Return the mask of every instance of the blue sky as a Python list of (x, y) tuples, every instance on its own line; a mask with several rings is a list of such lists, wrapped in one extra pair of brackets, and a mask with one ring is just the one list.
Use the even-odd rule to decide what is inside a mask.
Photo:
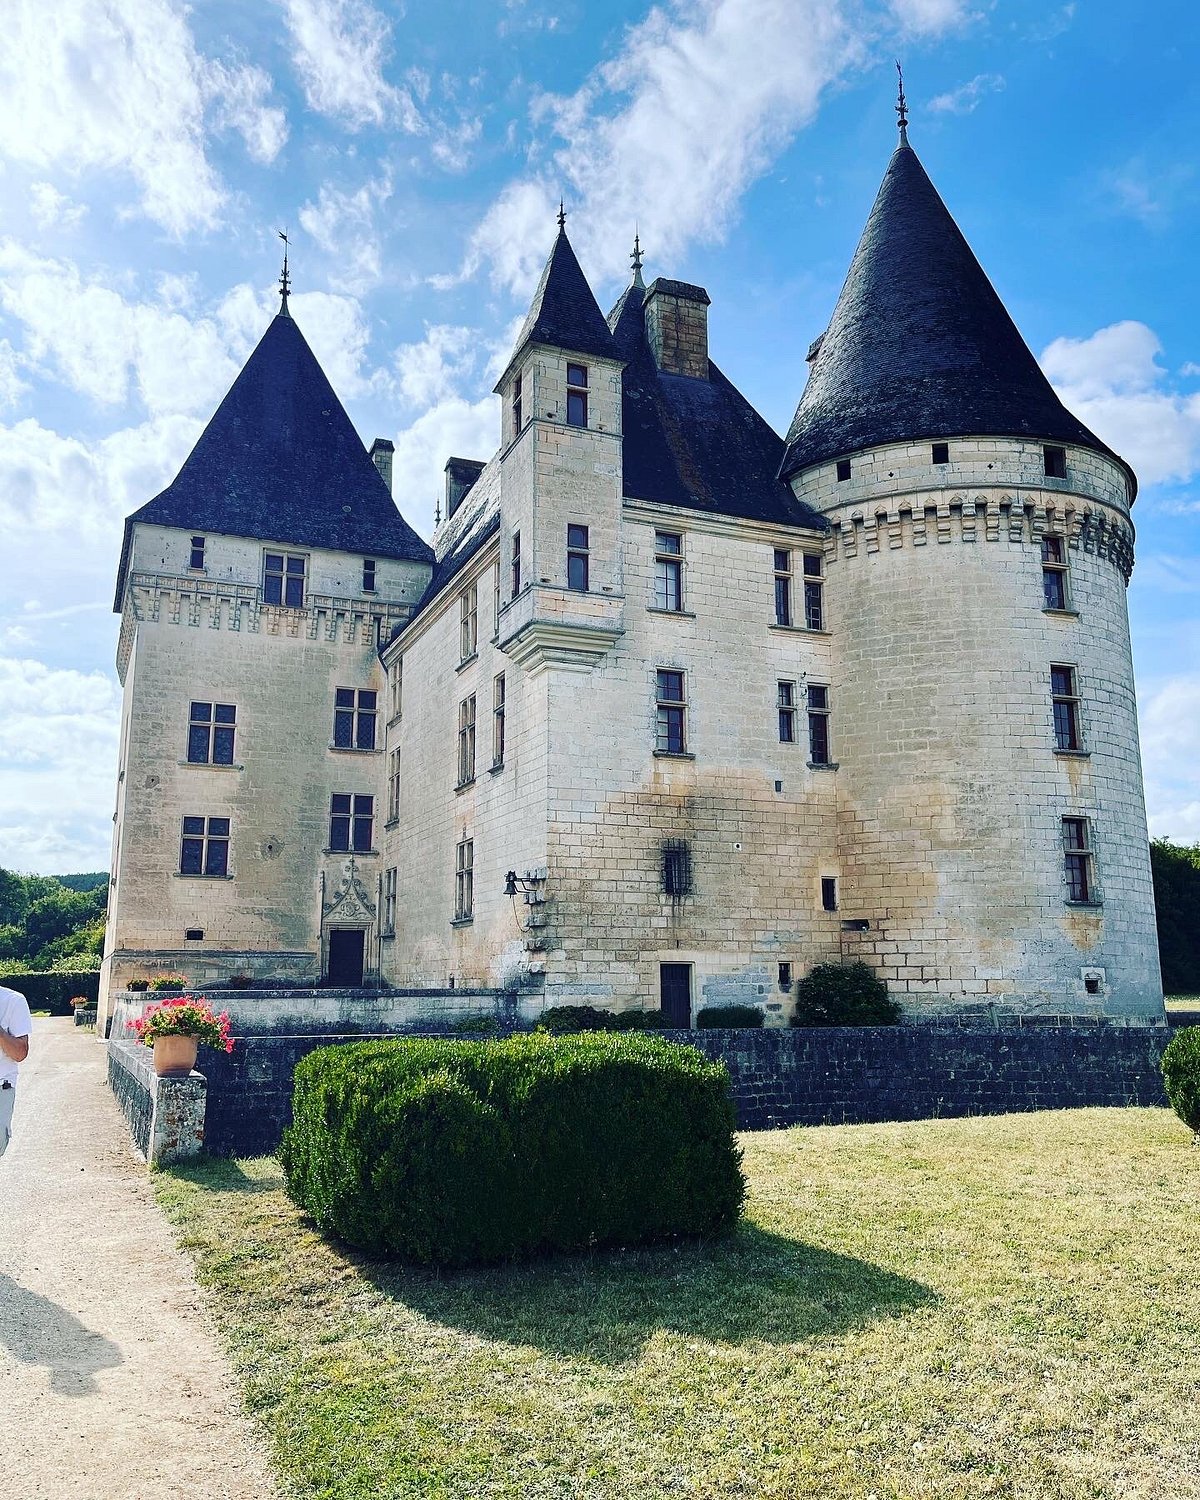
[(904, 58), (913, 144), (1031, 346), (1070, 406), (1139, 470), (1138, 557), (1130, 597), (1152, 832), (1200, 841), (1200, 347), (1193, 248), (1200, 237), (1198, 15), (1193, 5), (1160, 0), (1146, 13), (1120, 1), (692, 0), (688, 3), (385, 3), (381, 0), (96, 0), (8, 0), (0, 57), (0, 865), (49, 873), (107, 867), (118, 714), (112, 593), (122, 517), (169, 481), (275, 309), (280, 226), (292, 232), (293, 309), (365, 440), (388, 435), (397, 443), (396, 496), (407, 518), (427, 536), (446, 455), (490, 456), (499, 430), (491, 390), (554, 234), (553, 208), (564, 194), (573, 243), (604, 307), (622, 287), (636, 221), (648, 272), (699, 282), (711, 292), (711, 354), (778, 430), (785, 429), (804, 383), (806, 347), (824, 328), (895, 138), (893, 57)]

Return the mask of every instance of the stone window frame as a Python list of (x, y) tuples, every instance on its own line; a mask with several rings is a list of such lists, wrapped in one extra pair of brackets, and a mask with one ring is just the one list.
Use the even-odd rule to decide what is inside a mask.
[(566, 366), (566, 425), (587, 429), (588, 425), (588, 366), (574, 362), (568, 362)]
[(190, 878), (231, 879), (229, 867), (232, 821), (229, 816), (182, 815), (179, 875)]
[(495, 675), (493, 680), (492, 739), (492, 758), (491, 771), (497, 771), (503, 768), (505, 753), (507, 703), (506, 694), (506, 674), (502, 672)]
[[(270, 606), (303, 609), (307, 595), (309, 554), (263, 548), (263, 603)], [(278, 568), (272, 565), (278, 559)]]
[(192, 535), (190, 539), (190, 552), (189, 571), (204, 571), (206, 566), (205, 562), (206, 548), (206, 535)]
[(513, 380), (511, 401), (512, 419), (512, 435), (515, 440), (522, 430), (523, 401), (522, 396), (523, 388), (522, 373), (517, 373)]
[(388, 669), (389, 713), (389, 724), (402, 717), (403, 691), (403, 652), (395, 657)]
[(339, 751), (356, 753), (373, 752), (378, 748), (378, 693), (376, 689), (354, 688), (338, 686), (335, 691), (333, 738), (331, 748)]
[(673, 667), (655, 667), (655, 755), (689, 757), (687, 674), (685, 670)]
[(1050, 679), (1055, 748), (1058, 753), (1080, 754), (1084, 752), (1082, 728), (1082, 700), (1079, 692), (1077, 666), (1065, 663), (1051, 663)]
[(510, 563), (510, 579), (511, 587), (510, 600), (516, 598), (521, 591), (522, 560), (521, 553), (521, 533), (519, 528), (513, 530), (512, 537)]
[(820, 881), (822, 910), (829, 912), (835, 912), (839, 910), (838, 876), (821, 876)]
[(380, 936), (384, 938), (394, 938), (397, 904), (398, 866), (385, 868), (383, 880), (383, 909)]
[(1067, 892), (1066, 901), (1068, 905), (1096, 907), (1101, 904), (1096, 877), (1095, 852), (1092, 836), (1091, 821), (1086, 815), (1073, 813), (1062, 816), (1061, 823), (1064, 864), (1063, 877)]
[(1060, 480), (1068, 479), (1067, 456), (1066, 446), (1046, 443), (1043, 447), (1043, 468), (1045, 477)]
[(399, 822), (401, 786), (401, 749), (398, 745), (390, 751), (388, 769), (388, 793), (386, 827)]
[(474, 839), (467, 834), (456, 844), (455, 876), (454, 925), (465, 924), (473, 921), (474, 869)]
[(235, 763), (236, 717), (236, 705), (219, 703), (215, 701), (191, 700), (189, 707), (189, 718), (186, 751), (186, 763), (192, 765), (212, 765), (232, 767)]
[(831, 710), (829, 698), (829, 684), (808, 683), (806, 689), (809, 748), (808, 766), (813, 769), (837, 768), (831, 754), (830, 725)]
[(374, 853), (375, 794), (334, 792), (330, 798), (329, 853)]
[(792, 627), (794, 618), (792, 593), (793, 589), (793, 579), (792, 550), (788, 548), (774, 547), (773, 552), (775, 625), (788, 628)]
[(1071, 612), (1071, 596), (1069, 580), (1069, 562), (1066, 537), (1059, 533), (1047, 532), (1042, 535), (1040, 544), (1043, 588), (1043, 609), (1053, 612)]
[(566, 585), (569, 592), (590, 593), (590, 527), (586, 524), (571, 521), (567, 526)]
[(362, 593), (377, 593), (377, 560), (364, 557), (362, 561)]
[(777, 682), (777, 707), (779, 743), (792, 745), (796, 743), (796, 719), (798, 710), (797, 685), (796, 680), (780, 679)]
[(459, 706), (457, 738), (458, 774), (455, 789), (463, 789), (475, 781), (476, 756), (477, 697), (474, 692), (461, 699)]
[(825, 630), (823, 556), (820, 552), (802, 551), (802, 574), (805, 629), (820, 632)]
[(680, 614), (685, 612), (684, 578), (685, 562), (683, 533), (656, 528), (654, 535), (654, 609), (661, 612)]
[(476, 657), (478, 646), (478, 590), (477, 581), (473, 581), (460, 592), (460, 666)]

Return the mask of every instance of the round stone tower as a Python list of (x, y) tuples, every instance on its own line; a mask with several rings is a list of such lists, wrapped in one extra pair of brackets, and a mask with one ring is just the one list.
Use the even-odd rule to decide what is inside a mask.
[(1111, 1017), (1158, 1023), (1163, 1013), (1125, 590), (1132, 567), (1134, 475), (1126, 464), (1061, 405), (902, 133), (828, 328), (812, 349), (809, 381), (789, 432), (781, 477), (831, 521), (825, 571), (837, 669), (828, 697), (837, 780), (844, 954), (865, 959), (887, 980), (912, 1020), (973, 1006), (1026, 1014)]

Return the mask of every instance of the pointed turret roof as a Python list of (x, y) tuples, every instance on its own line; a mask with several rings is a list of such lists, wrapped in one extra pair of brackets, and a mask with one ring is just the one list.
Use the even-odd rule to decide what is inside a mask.
[(133, 524), (138, 522), (395, 559), (432, 561), (432, 551), (404, 519), (300, 329), (285, 307), (272, 321), (171, 484), (127, 519), (115, 607), (120, 610)]
[(825, 335), (818, 341), (816, 357), (788, 435), (781, 477), (838, 456), (890, 442), (974, 435), (1025, 437), (1080, 445), (1116, 458), (1112, 451), (1062, 405), (902, 132), (902, 142), (892, 156)]
[(573, 251), (560, 216), (557, 238), (542, 273), (529, 310), (517, 338), (513, 352), (497, 389), (526, 346), (532, 343), (545, 344), (576, 353), (608, 359), (618, 359), (609, 328)]

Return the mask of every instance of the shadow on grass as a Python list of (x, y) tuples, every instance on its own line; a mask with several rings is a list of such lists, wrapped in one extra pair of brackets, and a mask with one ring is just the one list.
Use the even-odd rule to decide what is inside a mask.
[(516, 1266), (442, 1274), (354, 1257), (359, 1273), (389, 1299), (401, 1302), (428, 1319), (491, 1340), (534, 1347), (551, 1354), (618, 1364), (636, 1358), (660, 1329), (725, 1344), (784, 1344), (836, 1336), (879, 1317), (905, 1313), (939, 1300), (930, 1288), (870, 1263), (817, 1248), (743, 1223), (733, 1235), (711, 1242), (550, 1258)]

